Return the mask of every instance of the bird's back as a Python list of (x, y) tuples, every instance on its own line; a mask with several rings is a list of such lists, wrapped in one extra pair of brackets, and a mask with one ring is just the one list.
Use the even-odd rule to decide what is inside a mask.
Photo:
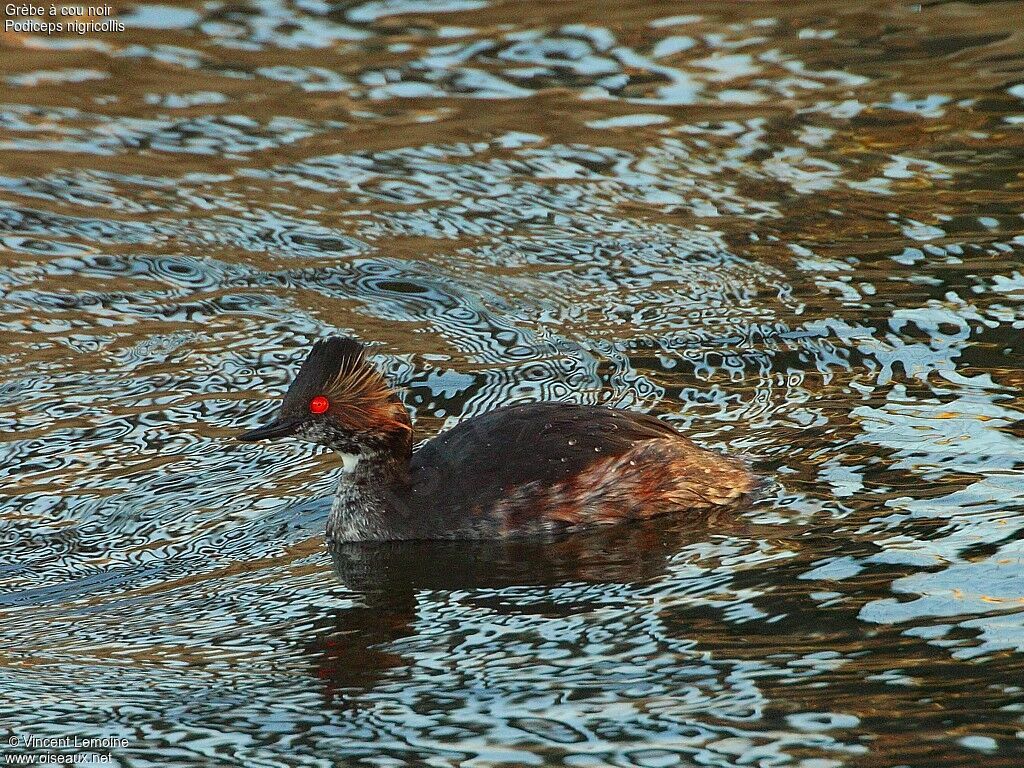
[(465, 421), (422, 446), (413, 456), (408, 485), (400, 495), (409, 524), (435, 536), (484, 538), (550, 532), (644, 518), (671, 512), (700, 511), (738, 504), (754, 490), (755, 479), (741, 463), (698, 447), (666, 423), (652, 416), (623, 410), (558, 403), (538, 403), (502, 408)]

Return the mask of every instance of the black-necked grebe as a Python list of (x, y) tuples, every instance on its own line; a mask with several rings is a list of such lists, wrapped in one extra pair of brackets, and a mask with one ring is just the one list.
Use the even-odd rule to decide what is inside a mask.
[(738, 505), (750, 496), (756, 484), (754, 476), (739, 462), (701, 448), (654, 416), (609, 408), (547, 402), (504, 407), (467, 420), (428, 442), (413, 454), (413, 432), (407, 409), (380, 372), (365, 359), (362, 345), (352, 339), (335, 337), (316, 342), (289, 388), (273, 422), (238, 436), (245, 441), (292, 436), (329, 447), (340, 454), (345, 471), (328, 519), (327, 536), (333, 542), (433, 539), (488, 539), (551, 533), (648, 518), (662, 513), (703, 512)]

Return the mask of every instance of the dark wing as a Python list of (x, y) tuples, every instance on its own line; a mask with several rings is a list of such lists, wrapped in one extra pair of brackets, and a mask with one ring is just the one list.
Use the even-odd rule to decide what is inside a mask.
[(669, 425), (650, 415), (593, 406), (581, 406), (562, 403), (536, 403), (502, 408), (467, 420), (423, 445), (412, 457), (411, 474), (413, 497), (436, 504), (440, 501), (456, 516), (473, 507), (486, 509), (513, 490), (528, 483), (552, 485), (580, 473), (592, 463), (622, 455), (639, 442), (669, 438), (686, 440)]

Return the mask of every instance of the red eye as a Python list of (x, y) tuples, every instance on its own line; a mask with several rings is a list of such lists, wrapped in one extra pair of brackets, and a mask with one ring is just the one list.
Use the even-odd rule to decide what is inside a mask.
[(324, 414), (329, 408), (329, 402), (327, 398), (321, 395), (318, 395), (311, 400), (309, 406), (310, 412), (314, 414)]

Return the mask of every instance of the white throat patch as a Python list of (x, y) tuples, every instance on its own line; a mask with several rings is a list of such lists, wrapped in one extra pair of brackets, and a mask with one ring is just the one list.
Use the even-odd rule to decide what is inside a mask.
[(360, 454), (354, 454), (341, 452), (340, 455), (343, 465), (343, 470), (346, 474), (350, 474), (354, 472), (360, 458)]

